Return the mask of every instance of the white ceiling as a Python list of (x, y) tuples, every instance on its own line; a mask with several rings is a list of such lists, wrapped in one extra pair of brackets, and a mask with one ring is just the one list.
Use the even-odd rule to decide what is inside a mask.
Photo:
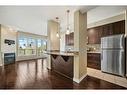
[(15, 27), (19, 30), (26, 32), (27, 32), (43, 35), (47, 35), (47, 20), (49, 20), (54, 19), (55, 21), (55, 17), (59, 17), (61, 22), (62, 28), (66, 28), (64, 27), (66, 24), (66, 10), (70, 9), (70, 23), (73, 23), (73, 15), (75, 11), (80, 9), (82, 11), (80, 12), (85, 12), (96, 7), (97, 6), (0, 6), (0, 24), (8, 25), (14, 27)]

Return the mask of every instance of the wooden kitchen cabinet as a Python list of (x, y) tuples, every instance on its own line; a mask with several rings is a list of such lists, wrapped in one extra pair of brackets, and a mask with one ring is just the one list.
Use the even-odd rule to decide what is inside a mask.
[(88, 30), (88, 43), (93, 44), (99, 44), (99, 40), (98, 27), (95, 28), (89, 29)]
[(102, 26), (102, 33), (101, 37), (110, 36), (108, 35), (113, 35), (113, 24), (111, 23), (112, 24), (107, 24)]
[(99, 53), (87, 53), (87, 67), (88, 67), (100, 70), (101, 68), (101, 58), (100, 60), (101, 54)]
[(65, 44), (66, 42), (66, 46), (70, 46), (74, 45), (74, 33), (70, 33), (69, 35), (65, 35), (65, 42), (66, 40)]
[(121, 34), (125, 34), (125, 20), (121, 20), (123, 21), (114, 22), (114, 23), (107, 24), (100, 26), (94, 27), (87, 29), (88, 35), (88, 44), (100, 44), (101, 42), (101, 37), (109, 36), (112, 35)]
[(125, 21), (123, 20), (124, 21), (120, 21), (113, 23), (113, 34), (124, 34), (125, 32)]
[(100, 44), (101, 40), (100, 37), (101, 39), (102, 35), (103, 27), (102, 26), (98, 26), (98, 27), (91, 28), (87, 30), (88, 32), (88, 43), (91, 44)]
[(65, 35), (65, 41), (66, 47), (68, 44), (68, 37), (69, 39), (68, 35)]
[(98, 37), (96, 41), (97, 41), (96, 44), (100, 44), (101, 42), (102, 32), (103, 28), (100, 26), (98, 26), (96, 30), (96, 31), (98, 35), (97, 37)]

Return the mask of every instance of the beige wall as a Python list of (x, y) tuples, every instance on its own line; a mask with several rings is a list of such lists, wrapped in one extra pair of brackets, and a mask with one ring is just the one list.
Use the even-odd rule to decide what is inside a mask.
[(79, 52), (79, 55), (78, 56), (74, 56), (74, 78), (73, 80), (79, 83), (86, 75), (87, 73), (87, 44), (86, 46), (87, 42), (87, 13), (82, 14), (80, 11), (76, 11), (74, 14), (74, 50)]
[(60, 46), (60, 51), (65, 51), (66, 44), (64, 43), (66, 43), (65, 38), (65, 31), (60, 34), (61, 35)]
[[(58, 33), (60, 28), (59, 29), (60, 26), (58, 25), (60, 24), (52, 20), (49, 20), (48, 23), (47, 27), (48, 29), (47, 28), (48, 32), (48, 39), (47, 50), (60, 50), (60, 40), (57, 36), (56, 38), (57, 31)], [(51, 59), (50, 55), (47, 55), (47, 68), (50, 69), (51, 69)]]
[(48, 32), (48, 50), (60, 50), (60, 39), (57, 37), (56, 36), (57, 32), (59, 32), (59, 23), (56, 22), (52, 20), (49, 20), (48, 23), (48, 30), (47, 28)]
[[(1, 29), (0, 34), (1, 38), (0, 36), (1, 50), (1, 57), (3, 62), (4, 54), (5, 53), (14, 53), (15, 52), (16, 54), (16, 39), (17, 31), (11, 30), (10, 28), (3, 25), (1, 25)], [(15, 44), (9, 45), (4, 43), (5, 39), (14, 40), (15, 42)]]
[[(1, 25), (1, 52), (5, 53), (9, 53), (16, 52), (16, 39), (17, 31), (11, 30), (7, 27), (3, 25)], [(13, 40), (15, 41), (15, 44), (9, 45), (4, 43), (5, 38), (6, 39)]]
[(21, 37), (19, 36), (24, 37), (22, 36), (26, 37), (39, 38), (47, 39), (47, 36), (39, 35), (31, 33), (24, 32), (22, 31), (18, 31), (18, 37)]

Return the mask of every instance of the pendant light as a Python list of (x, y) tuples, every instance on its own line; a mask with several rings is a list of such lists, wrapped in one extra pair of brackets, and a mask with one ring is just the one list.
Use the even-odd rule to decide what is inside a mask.
[(56, 35), (58, 38), (59, 36), (58, 31)]
[(59, 19), (59, 38), (61, 41), (61, 32), (60, 34), (61, 30), (61, 21)]
[[(57, 31), (56, 37), (59, 37), (59, 32)], [(59, 19), (57, 16), (56, 19), (57, 23)]]
[(69, 23), (69, 14), (70, 10), (67, 10), (67, 27), (66, 34), (69, 35), (70, 34)]

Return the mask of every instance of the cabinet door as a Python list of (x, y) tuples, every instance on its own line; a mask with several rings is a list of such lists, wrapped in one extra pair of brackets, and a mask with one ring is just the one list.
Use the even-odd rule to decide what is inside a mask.
[(91, 44), (98, 44), (99, 42), (98, 33), (97, 28), (90, 28), (92, 29), (88, 29), (88, 43)]
[(74, 45), (74, 33), (70, 33), (69, 35), (65, 35), (66, 43), (67, 46)]
[(70, 40), (69, 35), (64, 36), (67, 38), (65, 38), (66, 40), (66, 45), (68, 46), (70, 42), (69, 38)]
[(72, 45), (74, 45), (74, 31), (72, 34), (71, 41)]
[(108, 36), (113, 34), (113, 27), (112, 22), (111, 24), (107, 24), (102, 26), (103, 27), (102, 32), (102, 37)]
[(94, 41), (95, 44), (99, 44), (99, 27), (95, 27), (95, 28), (94, 38), (95, 36)]
[(107, 25), (108, 29), (108, 31), (107, 35), (113, 35), (113, 24), (112, 23)]
[(98, 69), (100, 70), (101, 69), (101, 65), (100, 54), (96, 53), (87, 53), (87, 66), (91, 68)]
[(68, 35), (65, 35), (65, 44), (68, 45)]
[(69, 38), (69, 45), (74, 45), (74, 33), (70, 33)]
[(70, 47), (70, 41), (71, 37), (70, 39), (70, 33), (68, 36), (68, 44)]
[(125, 20), (113, 23), (113, 34), (121, 34), (125, 33), (125, 21), (123, 21)]
[(121, 29), (120, 34), (125, 34), (125, 20), (124, 20), (120, 22), (121, 24)]
[(102, 26), (98, 26), (96, 29), (97, 35), (96, 44), (100, 44), (101, 42), (102, 30), (103, 30)]
[(115, 22), (114, 24), (113, 22), (113, 34), (119, 34), (120, 30), (121, 31), (120, 27), (121, 29), (121, 26), (119, 22)]
[(107, 25), (103, 25), (102, 28), (103, 28), (102, 31), (102, 37), (108, 36), (107, 35)]

